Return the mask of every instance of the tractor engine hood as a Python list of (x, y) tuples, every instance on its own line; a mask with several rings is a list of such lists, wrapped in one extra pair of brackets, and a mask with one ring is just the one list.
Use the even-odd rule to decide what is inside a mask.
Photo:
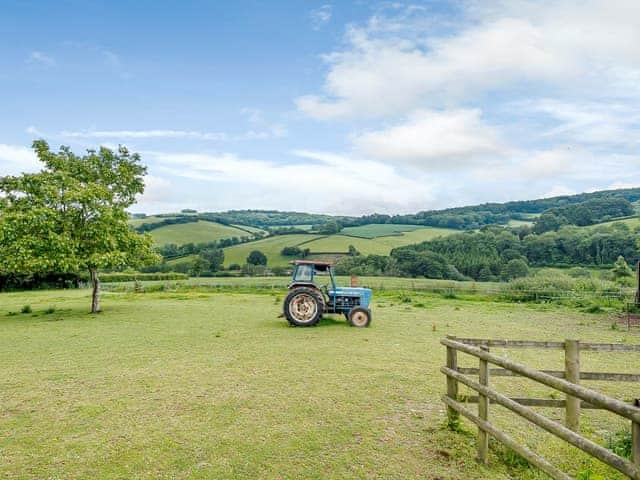
[(372, 296), (372, 290), (368, 288), (354, 287), (336, 287), (335, 290), (330, 290), (328, 294), (332, 296), (343, 297), (360, 297), (360, 305), (366, 308), (369, 304), (371, 300)]

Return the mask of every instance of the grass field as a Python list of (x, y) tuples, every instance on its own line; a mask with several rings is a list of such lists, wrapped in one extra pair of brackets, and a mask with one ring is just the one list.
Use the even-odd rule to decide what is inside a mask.
[(421, 229), (425, 229), (425, 227), (420, 225), (407, 225), (385, 224), (370, 224), (354, 227), (346, 227), (340, 232), (346, 235), (372, 239), (373, 238), (384, 236), (402, 235), (403, 232), (406, 232)]
[(640, 217), (631, 217), (633, 218), (628, 218), (617, 220), (613, 220), (611, 221), (589, 226), (584, 228), (594, 228), (602, 226), (610, 226), (614, 224), (618, 224), (620, 223), (628, 225), (631, 229), (635, 228), (640, 227)]
[[(567, 335), (587, 341), (640, 343), (640, 334), (612, 331), (607, 316), (582, 314), (560, 307), (466, 301), (412, 293), (412, 297), (378, 293), (374, 300), (374, 322), (369, 329), (352, 329), (341, 319), (325, 318), (316, 329), (291, 328), (278, 316), (284, 289), (268, 293), (226, 294), (199, 291), (103, 295), (103, 314), (88, 316), (89, 292), (84, 290), (0, 294), (0, 476), (4, 478), (63, 478), (388, 479), (543, 479), (532, 470), (505, 466), (503, 460), (512, 458), (494, 443), (489, 468), (475, 463), (475, 429), (465, 423), (463, 433), (452, 433), (443, 428), (444, 410), (439, 398), (446, 385), (438, 369), (444, 360), (444, 348), (437, 343), (444, 335), (557, 340)], [(519, 421), (498, 407), (491, 407), (492, 421), (575, 475), (588, 468), (608, 479), (619, 478), (593, 461)], [(640, 354), (587, 353), (583, 357), (583, 370), (632, 372), (640, 363)], [(583, 411), (583, 433), (598, 441), (623, 426), (595, 410)], [(558, 352), (541, 353), (535, 350), (511, 350), (508, 357), (536, 367), (560, 368), (563, 362)], [(526, 383), (517, 379), (497, 377), (491, 381), (507, 394), (522, 394)], [(624, 400), (630, 395), (628, 384), (588, 384)], [(26, 304), (32, 305), (33, 314), (6, 315)], [(545, 397), (549, 391), (526, 387), (527, 395)], [(546, 411), (552, 418), (562, 418), (561, 411)], [(54, 313), (44, 314), (47, 307), (56, 308)], [(463, 367), (474, 363), (461, 359)]]
[(149, 231), (156, 245), (162, 245), (170, 243), (174, 243), (180, 245), (187, 243), (194, 243), (209, 242), (226, 238), (250, 236), (252, 234), (238, 228), (207, 221), (198, 221), (198, 222), (168, 225)]
[(353, 245), (357, 250), (363, 254), (369, 254), (388, 255), (392, 249), (400, 246), (412, 244), (455, 233), (461, 233), (457, 230), (434, 228), (423, 228), (405, 232), (400, 235), (386, 236), (381, 236), (373, 239), (352, 237), (338, 234), (316, 240), (305, 244), (313, 252), (348, 252), (348, 245)]
[(373, 254), (386, 255), (395, 247), (416, 243), (440, 236), (458, 232), (454, 230), (425, 227), (405, 232), (399, 235), (383, 236), (375, 238), (362, 238), (338, 234), (329, 236), (310, 234), (281, 235), (267, 238), (257, 241), (225, 248), (225, 267), (235, 263), (243, 265), (252, 250), (261, 250), (268, 257), (268, 266), (285, 266), (291, 261), (291, 257), (284, 257), (280, 253), (285, 246), (298, 246), (302, 248), (310, 248), (312, 252), (336, 252), (347, 253), (349, 245), (354, 245), (357, 250), (364, 254)]
[(262, 251), (268, 257), (268, 266), (282, 266), (286, 265), (291, 261), (291, 257), (285, 257), (280, 254), (281, 250), (287, 246), (296, 246), (309, 241), (320, 237), (319, 235), (303, 234), (293, 234), (275, 236), (252, 242), (232, 246), (224, 249), (225, 259), (223, 264), (227, 267), (232, 264), (245, 264), (247, 258), (251, 251), (256, 250)]

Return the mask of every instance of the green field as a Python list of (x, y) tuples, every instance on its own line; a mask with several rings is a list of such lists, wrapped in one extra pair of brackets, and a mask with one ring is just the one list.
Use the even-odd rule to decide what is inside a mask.
[(188, 243), (196, 243), (210, 242), (226, 238), (251, 236), (251, 234), (238, 228), (207, 221), (198, 221), (198, 222), (168, 225), (149, 231), (156, 245), (162, 245), (170, 243), (174, 243), (180, 245)]
[(373, 238), (359, 238), (338, 234), (312, 241), (305, 245), (313, 252), (348, 252), (348, 245), (353, 245), (361, 254), (367, 254), (388, 255), (392, 249), (397, 247), (416, 243), (455, 233), (461, 233), (457, 230), (445, 229), (427, 227), (405, 232), (400, 235), (384, 236)]
[(425, 229), (426, 227), (419, 225), (407, 225), (385, 224), (370, 224), (354, 227), (346, 227), (340, 232), (345, 235), (372, 239), (373, 238), (384, 236), (402, 235), (402, 233), (420, 229)]
[[(0, 474), (0, 478), (41, 478), (346, 479), (542, 479), (535, 471), (505, 466), (505, 451), (493, 443), (489, 468), (475, 462), (475, 428), (464, 422), (464, 433), (452, 433), (444, 428), (444, 409), (440, 399), (446, 385), (439, 369), (446, 355), (438, 340), (446, 335), (547, 340), (563, 340), (568, 333), (584, 341), (640, 343), (640, 334), (610, 330), (610, 318), (550, 306), (467, 301), (423, 294), (375, 294), (371, 329), (350, 329), (342, 318), (325, 318), (316, 329), (291, 328), (279, 317), (284, 288), (261, 294), (209, 293), (198, 289), (191, 291), (103, 295), (103, 314), (88, 316), (89, 290), (51, 291), (0, 294)], [(516, 422), (505, 410), (491, 406), (491, 421), (575, 475), (589, 469), (607, 479), (623, 478), (523, 422)], [(640, 354), (586, 353), (582, 361), (584, 370), (634, 372), (640, 364)], [(583, 410), (583, 433), (599, 443), (625, 425), (595, 410)], [(539, 368), (563, 368), (559, 351), (511, 350), (508, 358)], [(509, 395), (546, 397), (550, 391), (515, 378), (495, 377), (490, 381)], [(631, 393), (627, 384), (584, 382), (620, 399), (627, 399)], [(32, 305), (33, 313), (8, 316), (26, 304)], [(461, 358), (461, 366), (476, 366), (470, 359)], [(545, 411), (554, 418), (562, 418), (562, 411)], [(44, 314), (47, 307), (56, 308), (54, 313)]]
[(224, 263), (225, 267), (234, 264), (244, 265), (248, 256), (252, 250), (260, 250), (268, 257), (268, 266), (283, 266), (288, 264), (293, 258), (281, 256), (280, 251), (287, 246), (296, 246), (309, 241), (320, 237), (319, 235), (303, 234), (293, 234), (291, 235), (282, 235), (270, 237), (256, 241), (232, 246), (224, 249), (225, 258)]
[(133, 218), (129, 219), (129, 224), (130, 224), (135, 227), (137, 227), (144, 224), (158, 222), (165, 220), (171, 217), (146, 216), (148, 217), (142, 218)]
[[(233, 246), (224, 249), (225, 255), (225, 267), (235, 263), (242, 265), (246, 263), (246, 258), (252, 250), (261, 250), (268, 257), (268, 266), (286, 266), (293, 258), (281, 256), (280, 251), (287, 246), (298, 246), (302, 248), (310, 248), (312, 253), (319, 252), (347, 253), (349, 245), (353, 245), (363, 254), (371, 254), (388, 255), (391, 250), (396, 247), (420, 242), (440, 236), (459, 232), (455, 230), (424, 227), (396, 235), (384, 236), (371, 239), (338, 234), (329, 236), (313, 234), (299, 234), (274, 236), (257, 241)], [(314, 258), (318, 258), (317, 254)]]
[(633, 229), (639, 227), (640, 227), (640, 217), (632, 217), (628, 218), (620, 219), (589, 226), (584, 228), (594, 228), (602, 226), (610, 226), (616, 224), (625, 224)]

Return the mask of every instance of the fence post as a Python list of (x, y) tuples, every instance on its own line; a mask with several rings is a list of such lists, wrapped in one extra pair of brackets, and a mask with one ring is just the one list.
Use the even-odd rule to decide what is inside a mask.
[[(632, 430), (632, 453), (631, 458), (634, 464), (640, 466), (640, 423), (632, 422), (631, 426)], [(640, 398), (636, 398), (633, 403), (635, 407), (640, 407)]]
[[(479, 427), (478, 430), (478, 460), (485, 465), (488, 464), (489, 441), (489, 437), (488, 433)], [(479, 394), (478, 409), (479, 418), (485, 421), (488, 421), (489, 409), (489, 400), (484, 394)], [(489, 386), (489, 372), (488, 361), (479, 358), (479, 383), (484, 386)], [(481, 349), (488, 352), (489, 348), (486, 346), (480, 346)]]
[[(571, 340), (567, 339), (565, 342), (565, 379), (569, 382), (579, 385), (580, 375), (580, 348), (578, 340)], [(566, 427), (575, 432), (579, 432), (580, 428), (580, 399), (569, 395), (566, 395), (566, 402), (565, 423)]]
[[(448, 406), (447, 409), (447, 425), (450, 430), (459, 430), (459, 413), (454, 409)], [(457, 351), (454, 347), (446, 346), (446, 364), (448, 368), (457, 371), (458, 367), (457, 362)], [(447, 396), (452, 399), (457, 401), (458, 397), (458, 381), (451, 377), (447, 376)], [(455, 340), (455, 336), (447, 335), (447, 338), (451, 340)]]

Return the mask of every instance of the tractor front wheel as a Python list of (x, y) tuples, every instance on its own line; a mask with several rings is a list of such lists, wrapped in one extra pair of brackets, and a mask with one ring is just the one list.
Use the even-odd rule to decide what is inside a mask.
[(369, 309), (361, 307), (354, 307), (349, 311), (348, 318), (349, 324), (354, 327), (368, 327), (371, 322), (371, 312)]
[(322, 315), (324, 307), (324, 302), (320, 293), (316, 290), (302, 287), (291, 290), (284, 301), (284, 314), (290, 324), (296, 326), (312, 326), (318, 323)]

